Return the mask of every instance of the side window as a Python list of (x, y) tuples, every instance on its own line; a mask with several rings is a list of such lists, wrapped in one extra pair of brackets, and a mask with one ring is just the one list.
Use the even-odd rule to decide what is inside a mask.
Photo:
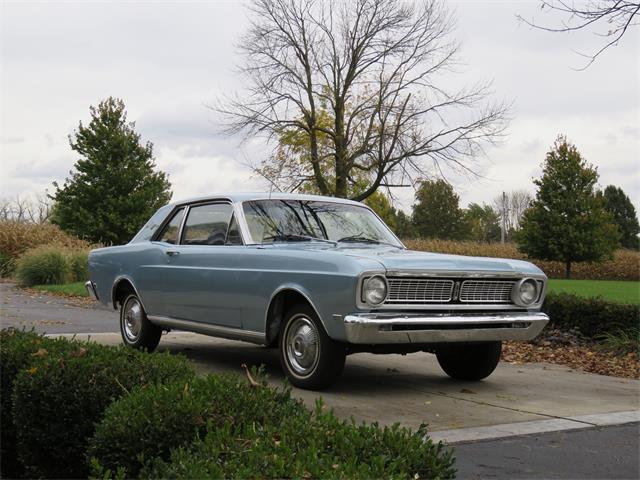
[(173, 244), (177, 244), (180, 226), (183, 218), (185, 209), (181, 208), (173, 215), (172, 219), (168, 222), (160, 233), (157, 237), (157, 241)]
[(241, 234), (239, 230), (238, 225), (236, 221), (235, 214), (231, 220), (227, 234), (226, 245), (243, 245)]
[(185, 225), (182, 243), (186, 245), (223, 245), (225, 244), (233, 211), (232, 205), (224, 203), (197, 206), (190, 208)]

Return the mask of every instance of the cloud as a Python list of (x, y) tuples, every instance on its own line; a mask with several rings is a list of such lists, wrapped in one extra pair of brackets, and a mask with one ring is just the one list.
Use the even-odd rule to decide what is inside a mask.
[(25, 137), (15, 136), (2, 136), (4, 137), (0, 137), (0, 144), (10, 144), (23, 143), (27, 140), (26, 139)]

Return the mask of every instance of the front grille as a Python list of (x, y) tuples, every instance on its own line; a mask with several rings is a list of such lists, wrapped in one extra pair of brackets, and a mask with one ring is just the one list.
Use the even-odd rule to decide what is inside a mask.
[(454, 280), (427, 279), (411, 278), (387, 278), (389, 290), (388, 296), (385, 303), (389, 304), (426, 303), (446, 303), (451, 301), (454, 284)]
[(481, 279), (475, 280), (426, 278), (414, 277), (387, 277), (388, 289), (388, 294), (385, 304), (390, 305), (453, 304), (488, 304), (511, 303), (511, 290), (517, 280), (499, 280)]
[(498, 281), (476, 280), (467, 280), (462, 283), (459, 299), (463, 303), (511, 303), (511, 290), (516, 281)]

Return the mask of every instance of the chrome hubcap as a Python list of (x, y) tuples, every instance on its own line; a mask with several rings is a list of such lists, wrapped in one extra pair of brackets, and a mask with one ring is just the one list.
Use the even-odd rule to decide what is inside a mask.
[(129, 341), (134, 342), (137, 340), (140, 334), (142, 326), (143, 313), (142, 308), (138, 300), (134, 298), (130, 298), (126, 304), (123, 313), (123, 329), (126, 336)]
[(304, 316), (300, 316), (291, 321), (285, 340), (286, 352), (288, 363), (297, 374), (304, 376), (311, 374), (314, 370), (317, 364), (319, 356), (319, 349), (318, 334), (315, 326), (312, 321)]

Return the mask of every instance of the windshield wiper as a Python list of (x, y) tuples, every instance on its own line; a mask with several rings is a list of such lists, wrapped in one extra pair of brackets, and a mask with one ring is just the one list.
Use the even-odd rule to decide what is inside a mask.
[(382, 241), (364, 236), (356, 234), (357, 235), (346, 236), (336, 241), (339, 242), (343, 242), (364, 243), (375, 244), (386, 245), (398, 248), (402, 248), (395, 244), (388, 242)]
[(318, 241), (332, 244), (333, 245), (337, 245), (337, 242), (323, 238), (304, 235), (298, 234), (277, 234), (272, 236), (264, 238), (263, 241)]

